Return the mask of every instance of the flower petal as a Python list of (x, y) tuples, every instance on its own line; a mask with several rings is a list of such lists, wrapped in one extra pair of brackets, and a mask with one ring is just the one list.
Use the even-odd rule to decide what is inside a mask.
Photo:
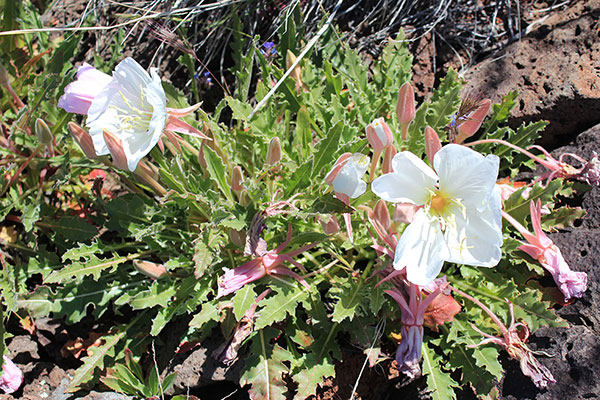
[(496, 189), (485, 203), (486, 207), (482, 211), (467, 207), (464, 214), (455, 213), (455, 226), (448, 226), (445, 233), (445, 239), (448, 246), (449, 256), (446, 261), (476, 266), (491, 267), (496, 266), (501, 257), (501, 247), (503, 243), (500, 190)]
[(411, 282), (418, 285), (426, 285), (433, 281), (440, 272), (445, 259), (448, 257), (448, 250), (438, 221), (438, 219), (429, 217), (422, 208), (416, 213), (414, 221), (406, 228), (397, 245), (394, 260), (394, 268), (398, 270), (407, 267), (407, 279)]
[(464, 206), (473, 207), (479, 210), (485, 207), (484, 203), (494, 188), (498, 173), (499, 161), (498, 157), (491, 155), (485, 157), (481, 154), (464, 146), (454, 144), (450, 144), (443, 147), (434, 157), (434, 167), (440, 179), (440, 190), (453, 198), (461, 199)]
[(389, 174), (385, 174), (373, 181), (372, 186), (372, 191), (381, 198), (387, 201), (396, 203), (400, 202), (417, 204), (418, 205), (425, 204), (430, 196), (431, 191), (435, 189), (435, 185), (438, 179), (435, 173), (427, 164), (412, 153), (405, 151), (395, 155), (392, 162), (394, 172)]

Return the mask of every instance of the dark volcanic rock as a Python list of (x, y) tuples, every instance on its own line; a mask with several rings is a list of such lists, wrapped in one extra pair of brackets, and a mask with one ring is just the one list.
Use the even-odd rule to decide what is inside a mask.
[(497, 103), (503, 95), (518, 88), (519, 94), (517, 107), (513, 111), (512, 125), (539, 120), (548, 120), (550, 123), (543, 135), (542, 144), (555, 146), (568, 143), (578, 134), (600, 122), (600, 35), (598, 19), (600, 12), (600, 0), (578, 2), (568, 9), (553, 15), (545, 20), (528, 35), (505, 48), (500, 56), (477, 65), (467, 72), (464, 77), (468, 83), (464, 90), (490, 98)]
[[(551, 371), (557, 382), (544, 390), (538, 390), (523, 375), (519, 375), (518, 363), (508, 363), (502, 393), (505, 399), (537, 399), (595, 399), (600, 398), (600, 352), (600, 271), (600, 244), (597, 240), (600, 236), (600, 187), (594, 187), (583, 195), (583, 205), (588, 213), (580, 225), (549, 235), (555, 244), (559, 246), (563, 255), (573, 270), (586, 272), (588, 276), (588, 289), (582, 298), (558, 310), (558, 314), (570, 323), (570, 328), (541, 328), (532, 335), (530, 342), (532, 349), (550, 353), (553, 357), (538, 357), (539, 361)], [(565, 152), (574, 153), (586, 159), (590, 159), (594, 151), (600, 153), (600, 124), (581, 134), (574, 143), (560, 148), (552, 153), (556, 157)]]

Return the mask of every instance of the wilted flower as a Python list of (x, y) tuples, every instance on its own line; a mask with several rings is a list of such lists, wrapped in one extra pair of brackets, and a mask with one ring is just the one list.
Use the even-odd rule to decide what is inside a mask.
[(399, 269), (407, 268), (407, 279), (413, 283), (425, 285), (432, 281), (440, 271), (444, 261), (470, 265), (491, 267), (497, 264), (501, 256), (502, 235), (501, 228), (501, 205), (499, 191), (494, 190), (498, 171), (499, 159), (492, 155), (484, 156), (466, 147), (450, 144), (438, 151), (434, 157), (435, 172), (411, 152), (400, 152), (393, 159), (393, 173), (383, 175), (374, 181), (372, 187), (373, 192), (386, 201), (410, 203), (423, 207), (416, 212), (414, 219), (401, 236), (395, 251), (394, 268)]
[(411, 284), (409, 288), (408, 302), (405, 298), (405, 294), (397, 287), (384, 291), (389, 295), (397, 302), (401, 309), (401, 341), (396, 353), (396, 360), (399, 366), (399, 370), (411, 378), (415, 378), (421, 375), (420, 363), (421, 357), (421, 351), (423, 340), (423, 328), (425, 311), (429, 305), (441, 292), (448, 283), (440, 286), (424, 298), (418, 285)]
[(96, 69), (87, 63), (83, 63), (77, 70), (77, 80), (66, 86), (64, 94), (59, 98), (58, 106), (68, 112), (86, 115), (94, 99), (112, 80), (111, 76)]
[(330, 172), (326, 175), (325, 180), (332, 185), (337, 198), (349, 205), (349, 199), (358, 197), (366, 191), (366, 183), (362, 179), (369, 165), (370, 158), (360, 153), (350, 154), (352, 153), (344, 153), (338, 159)]
[(23, 381), (23, 372), (5, 355), (3, 356), (4, 362), (2, 369), (3, 371), (0, 377), (0, 387), (6, 394), (12, 393), (18, 390), (21, 385)]
[(583, 272), (572, 271), (564, 259), (560, 250), (542, 230), (541, 225), (541, 203), (539, 199), (536, 204), (533, 200), (530, 205), (532, 223), (535, 234), (532, 234), (516, 220), (506, 213), (502, 214), (524, 237), (528, 243), (519, 247), (519, 249), (525, 252), (535, 259), (539, 261), (542, 266), (551, 273), (557, 285), (563, 294), (566, 302), (574, 297), (580, 298), (587, 289), (587, 275)]
[(290, 270), (282, 264), (286, 262), (292, 264), (305, 271), (304, 266), (291, 258), (306, 251), (317, 245), (318, 243), (309, 244), (292, 251), (285, 253), (280, 253), (291, 241), (292, 230), (290, 225), (288, 228), (288, 234), (286, 240), (278, 247), (270, 251), (264, 252), (255, 248), (252, 252), (258, 255), (258, 257), (238, 267), (226, 271), (224, 275), (218, 279), (218, 293), (217, 297), (225, 296), (238, 290), (248, 283), (255, 281), (267, 275), (284, 275), (289, 276), (297, 280), (306, 287), (309, 288), (305, 280), (299, 275)]

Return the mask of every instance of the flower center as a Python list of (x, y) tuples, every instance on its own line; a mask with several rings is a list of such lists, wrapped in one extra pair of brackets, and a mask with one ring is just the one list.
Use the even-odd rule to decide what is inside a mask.
[(442, 214), (442, 212), (447, 203), (447, 199), (441, 195), (439, 191), (437, 191), (431, 200), (430, 203), (431, 208), (437, 212), (438, 214)]

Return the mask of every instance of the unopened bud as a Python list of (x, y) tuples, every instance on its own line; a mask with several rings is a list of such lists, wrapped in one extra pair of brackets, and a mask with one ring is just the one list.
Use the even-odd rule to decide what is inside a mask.
[(415, 117), (416, 110), (415, 109), (415, 101), (413, 88), (409, 82), (405, 82), (401, 87), (399, 91), (397, 104), (396, 108), (396, 112), (398, 120), (401, 125), (408, 125)]
[(69, 122), (68, 127), (71, 134), (80, 147), (83, 152), (88, 158), (93, 159), (97, 158), (92, 138), (88, 132), (74, 122)]
[(270, 141), (267, 153), (266, 162), (269, 165), (273, 165), (281, 160), (281, 143), (279, 137), (275, 137)]
[(478, 131), (490, 108), (491, 104), (491, 100), (487, 99), (483, 99), (479, 104), (478, 108), (470, 115), (466, 121), (459, 125), (458, 130), (458, 135), (456, 139), (456, 143), (459, 144), (463, 143), (466, 139), (474, 135)]
[(239, 202), (243, 207), (247, 207), (251, 202), (251, 199), (247, 191), (245, 190), (243, 190), (240, 194), (239, 198)]
[(134, 260), (133, 264), (137, 271), (147, 276), (157, 280), (163, 278), (167, 275), (166, 267), (162, 264), (159, 264), (148, 261), (140, 260)]
[(240, 166), (235, 166), (232, 171), (231, 183), (231, 187), (235, 193), (239, 193), (243, 188), (242, 184), (243, 180), (243, 175), (242, 170)]
[(237, 231), (239, 230), (230, 229), (229, 233), (230, 239), (233, 244), (238, 247), (244, 247), (246, 244), (246, 234), (243, 230)]
[(376, 119), (372, 122), (366, 127), (366, 132), (367, 138), (371, 146), (376, 153), (380, 153), (384, 149), (393, 144), (393, 135), (389, 127), (382, 116)]
[[(290, 77), (296, 81), (296, 92), (299, 94), (303, 87), (301, 76), (301, 68), (299, 64), (294, 67), (294, 68), (290, 74)], [(296, 61), (297, 59), (295, 55), (288, 49), (286, 55), (286, 69), (289, 70)]]
[(336, 216), (329, 214), (331, 215), (326, 215), (322, 217), (319, 217), (320, 222), (324, 232), (328, 235), (332, 235), (340, 231), (340, 227), (339, 222)]
[(429, 126), (425, 127), (425, 147), (427, 158), (433, 166), (434, 155), (442, 148), (441, 142), (438, 135), (434, 129)]
[(53, 136), (47, 124), (41, 118), (37, 118), (35, 122), (35, 132), (37, 137), (40, 142), (47, 147), (50, 147), (53, 143)]
[(374, 208), (374, 216), (377, 221), (387, 230), (391, 225), (391, 220), (388, 208), (384, 200), (379, 200), (376, 204)]
[(113, 160), (114, 165), (118, 168), (124, 170), (128, 169), (128, 165), (127, 158), (123, 149), (121, 140), (109, 131), (105, 129), (103, 130), (103, 134), (105, 141)]

